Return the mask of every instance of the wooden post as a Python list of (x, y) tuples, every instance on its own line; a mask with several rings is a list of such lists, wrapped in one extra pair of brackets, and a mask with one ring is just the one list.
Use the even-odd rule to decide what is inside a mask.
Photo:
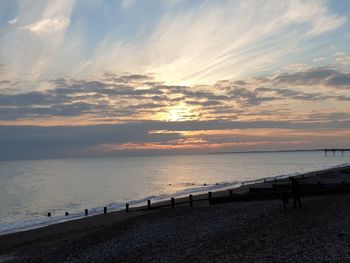
[(208, 192), (208, 196), (209, 204), (211, 204), (212, 194), (212, 192)]
[(232, 196), (233, 194), (233, 192), (231, 188), (229, 191), (229, 196)]
[(189, 196), (189, 201), (190, 207), (193, 207), (193, 197), (191, 193)]
[(175, 206), (175, 199), (173, 198), (171, 198), (171, 207), (174, 208)]
[(151, 200), (147, 200), (147, 203), (148, 209), (151, 209)]
[(126, 203), (126, 212), (129, 212), (129, 205), (130, 204)]
[(104, 214), (107, 214), (107, 207), (104, 207)]
[(65, 216), (68, 216), (70, 214), (67, 212), (65, 212)]
[(88, 214), (88, 209), (85, 209), (85, 216), (89, 215)]
[(51, 212), (48, 212), (47, 216), (50, 217), (51, 217)]

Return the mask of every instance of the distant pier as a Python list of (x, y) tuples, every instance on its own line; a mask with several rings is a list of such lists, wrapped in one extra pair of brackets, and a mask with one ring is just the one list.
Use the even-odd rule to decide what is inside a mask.
[(349, 151), (350, 151), (350, 149), (342, 149), (336, 148), (338, 149), (333, 148), (335, 149), (324, 149), (324, 152), (325, 156), (328, 156), (328, 152), (330, 152), (334, 155), (332, 156), (336, 156), (336, 152), (340, 152), (342, 157), (343, 155), (344, 157), (344, 152)]

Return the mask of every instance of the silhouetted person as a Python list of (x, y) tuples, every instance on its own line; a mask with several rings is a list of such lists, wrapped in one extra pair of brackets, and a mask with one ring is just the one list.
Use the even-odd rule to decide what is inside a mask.
[(302, 206), (301, 201), (301, 191), (299, 182), (293, 177), (290, 177), (289, 179), (291, 182), (291, 192), (293, 199), (293, 206), (295, 210), (297, 207), (297, 202), (300, 210)]

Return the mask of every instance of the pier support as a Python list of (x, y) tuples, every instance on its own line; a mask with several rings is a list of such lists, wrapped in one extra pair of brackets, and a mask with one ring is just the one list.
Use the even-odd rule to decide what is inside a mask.
[(332, 148), (328, 149), (324, 149), (324, 152), (325, 156), (328, 156), (328, 152), (332, 152), (334, 157), (335, 157), (337, 152), (340, 152), (341, 156), (344, 156), (344, 152), (348, 151), (349, 152), (350, 152), (350, 148)]

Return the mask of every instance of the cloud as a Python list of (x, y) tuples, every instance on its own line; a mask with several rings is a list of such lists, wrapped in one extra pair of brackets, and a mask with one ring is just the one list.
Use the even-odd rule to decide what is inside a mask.
[(340, 96), (331, 96), (327, 95), (317, 92), (313, 93), (309, 93), (299, 90), (294, 90), (286, 88), (271, 88), (261, 87), (254, 90), (259, 94), (260, 93), (273, 93), (272, 97), (276, 100), (287, 99), (300, 100), (309, 102), (314, 101), (323, 101), (327, 99), (332, 99), (330, 98), (337, 99), (342, 97)]
[(278, 83), (292, 84), (297, 85), (315, 85), (320, 84), (325, 80), (329, 78), (334, 74), (336, 73), (334, 69), (324, 68), (312, 68), (314, 69), (309, 69), (304, 71), (300, 71), (295, 73), (284, 73), (277, 76), (276, 76), (274, 80)]
[(347, 54), (342, 52), (337, 52), (336, 55), (335, 64), (338, 65), (344, 65), (342, 66), (350, 65), (350, 55)]
[[(9, 31), (2, 35), (3, 41), (0, 48), (6, 62), (12, 70), (12, 77), (32, 81), (39, 78), (58, 78), (63, 77), (86, 78), (105, 72), (132, 72), (143, 75), (153, 74), (156, 80), (175, 85), (190, 85), (204, 83), (211, 84), (221, 79), (236, 79), (248, 76), (259, 75), (293, 64), (299, 64), (307, 58), (311, 49), (318, 51), (316, 56), (325, 56), (329, 54), (326, 45), (320, 45), (326, 32), (335, 32), (345, 21), (345, 17), (335, 14), (325, 1), (295, 0), (285, 3), (277, 0), (265, 1), (260, 0), (204, 1), (189, 2), (185, 1), (79, 1), (72, 0), (50, 1), (28, 1), (18, 1), (18, 10), (5, 21), (16, 16), (25, 30), (15, 30), (9, 26)], [(26, 30), (42, 37), (34, 38), (26, 33)]]
[(113, 75), (113, 78), (109, 77), (108, 79), (91, 81), (81, 80), (72, 80), (58, 79), (50, 81), (54, 88), (41, 91), (34, 91), (22, 93), (14, 93), (0, 92), (0, 120), (48, 118), (55, 116), (76, 117), (87, 115), (95, 116), (95, 118), (104, 117), (129, 117), (150, 111), (155, 111), (160, 108), (167, 106), (167, 102), (172, 102), (160, 88), (145, 85), (142, 81), (148, 81), (152, 77), (128, 74), (121, 76)]
[(15, 18), (8, 20), (8, 24), (13, 25), (17, 23), (18, 19), (18, 17), (15, 17)]
[(338, 73), (331, 76), (331, 77), (327, 79), (326, 84), (330, 86), (341, 87), (343, 87), (350, 88), (350, 73)]
[(303, 86), (312, 85), (322, 85), (335, 87), (342, 88), (350, 88), (350, 72), (341, 72), (334, 68), (322, 67), (320, 68), (312, 68), (307, 70), (301, 71), (294, 73), (284, 73), (276, 76), (274, 79), (275, 82), (281, 84), (286, 84)]
[[(350, 119), (350, 112), (328, 112), (324, 113), (316, 112), (311, 112), (308, 117), (316, 121), (320, 121), (325, 120), (325, 121), (330, 120), (334, 120), (341, 121), (345, 120), (345, 121)], [(348, 99), (350, 99), (349, 97)]]
[[(321, 34), (327, 32), (334, 30), (346, 23), (346, 17), (339, 16), (333, 13), (324, 5), (319, 1), (290, 1), (290, 4), (292, 7), (286, 15), (289, 19), (297, 23), (310, 22), (310, 28), (307, 34), (311, 36), (316, 36)], [(304, 2), (302, 6), (301, 2)]]
[[(65, 125), (60, 127), (32, 127), (24, 126), (0, 128), (4, 135), (1, 144), (12, 150), (12, 156), (30, 156), (31, 148), (34, 152), (33, 156), (81, 156), (87, 153), (99, 154), (122, 149), (165, 149), (170, 146), (175, 150), (180, 147), (233, 147), (239, 143), (253, 146), (257, 144), (294, 143), (312, 141), (319, 146), (326, 140), (316, 142), (310, 134), (308, 138), (296, 135), (303, 129), (323, 130), (328, 129), (348, 129), (350, 73), (348, 67), (349, 56), (345, 53), (336, 52), (334, 64), (322, 67), (310, 67), (325, 58), (330, 59), (329, 48), (332, 44), (346, 45), (344, 30), (336, 30), (346, 23), (346, 15), (337, 15), (330, 7), (331, 2), (320, 0), (265, 1), (261, 0), (201, 1), (86, 1), (64, 0), (54, 1), (29, 0), (25, 1), (0, 1), (6, 8), (2, 8), (5, 26), (1, 28), (0, 45), (1, 60), (6, 66), (0, 66), (0, 124)], [(214, 129), (226, 131), (256, 129), (255, 135), (205, 136), (197, 134)], [(262, 129), (280, 130), (266, 138)], [(167, 130), (168, 134), (149, 134), (150, 130)], [(292, 134), (280, 136), (281, 129), (290, 129)], [(197, 130), (196, 136), (185, 137)], [(15, 26), (7, 25), (12, 19)]]
[(314, 62), (318, 62), (326, 60), (328, 58), (322, 57), (317, 58), (313, 59)]
[(245, 88), (234, 88), (230, 93), (233, 99), (235, 99), (237, 102), (242, 103), (248, 106), (255, 106), (260, 104), (266, 101), (272, 101), (278, 99), (275, 97), (266, 97), (258, 96), (258, 95), (255, 91), (251, 91)]
[[(119, 121), (123, 118), (142, 120), (162, 118), (166, 120), (172, 120), (174, 114), (180, 114), (176, 118), (233, 119), (248, 116), (271, 116), (278, 111), (281, 115), (286, 107), (290, 108), (289, 113), (289, 119), (298, 114), (302, 111), (302, 107), (296, 111), (294, 104), (297, 101), (309, 103), (322, 103), (336, 100), (340, 103), (337, 107), (340, 112), (346, 110), (346, 106), (340, 104), (349, 100), (350, 96), (345, 92), (349, 83), (349, 74), (333, 68), (315, 68), (304, 71), (282, 74), (262, 79), (251, 78), (235, 81), (219, 81), (213, 85), (188, 86), (172, 85), (154, 81), (152, 75), (129, 74), (119, 75), (108, 73), (100, 79), (92, 80), (56, 79), (46, 82), (49, 87), (41, 91), (19, 92), (11, 92), (5, 89), (0, 92), (0, 120), (5, 121), (24, 119), (35, 121), (44, 118), (48, 120), (52, 117), (65, 117), (86, 118), (93, 122), (99, 120)], [(316, 86), (337, 89), (337, 93), (330, 94), (325, 91), (306, 92), (304, 88)], [(7, 80), (3, 85), (9, 85)]]
[(140, 74), (129, 74), (117, 75), (113, 73), (105, 73), (105, 80), (114, 81), (112, 82), (121, 83), (142, 83), (144, 82), (153, 80), (153, 77), (151, 76)]
[[(7, 25), (1, 32), (0, 41), (0, 52), (2, 55), (1, 61), (6, 64), (8, 70), (5, 77), (9, 80), (21, 82), (26, 84), (17, 87), (27, 90), (41, 89), (41, 79), (48, 77), (53, 78), (65, 77), (67, 73), (71, 73), (71, 68), (77, 63), (76, 56), (79, 50), (76, 42), (79, 37), (79, 32), (76, 32), (70, 36), (67, 24), (71, 25), (70, 20), (74, 6), (76, 1), (72, 0), (48, 1), (39, 0), (13, 1), (4, 0), (15, 4), (6, 22), (14, 17), (19, 18), (16, 26)], [(31, 83), (34, 85), (29, 85), (26, 83)]]
[[(80, 126), (4, 126), (0, 126), (0, 143), (7, 151), (0, 151), (0, 159), (43, 158), (72, 157), (103, 156), (116, 154), (112, 149), (126, 153), (131, 149), (133, 154), (137, 153), (139, 149), (148, 145), (150, 153), (154, 153), (157, 147), (165, 150), (173, 149), (173, 152), (179, 151), (183, 148), (202, 149), (206, 151), (211, 147), (226, 147), (228, 142), (230, 147), (246, 142), (254, 147), (262, 142), (266, 145), (277, 143), (283, 145), (287, 143), (299, 145), (300, 136), (293, 137), (293, 133), (303, 132), (308, 130), (312, 139), (312, 131), (330, 129), (336, 130), (341, 129), (350, 129), (350, 121), (328, 122), (323, 121), (313, 122), (263, 121), (202, 121), (170, 122), (146, 121), (120, 124)], [(218, 135), (206, 135), (206, 131), (220, 132), (234, 130), (231, 135), (226, 136)], [(272, 130), (267, 136), (259, 135), (259, 129), (276, 129), (276, 136), (271, 136)], [(190, 136), (186, 135), (186, 132), (198, 131), (200, 135)], [(248, 130), (243, 134), (236, 134), (241, 129)], [(286, 129), (289, 133), (283, 134)], [(251, 135), (252, 130), (257, 132)], [(305, 142), (305, 133), (303, 138)]]
[[(153, 72), (157, 78), (172, 84), (184, 83), (189, 84), (212, 83), (220, 79), (231, 79), (271, 69), (277, 64), (288, 63), (292, 49), (298, 59), (305, 55), (304, 52), (311, 37), (318, 36), (335, 30), (345, 23), (346, 18), (332, 13), (328, 6), (322, 1), (290, 1), (286, 3), (279, 1), (257, 1), (198, 1), (191, 7), (186, 6), (179, 12), (169, 10), (156, 22), (157, 26), (145, 35), (143, 31), (136, 28), (135, 38), (114, 37), (108, 34), (99, 44), (93, 59), (86, 72), (91, 73), (101, 68), (112, 71)], [(114, 63), (123, 60), (122, 64)]]
[(26, 29), (39, 36), (43, 36), (51, 34), (55, 32), (63, 30), (67, 27), (68, 27), (70, 23), (69, 19), (63, 16), (58, 16), (58, 17), (46, 19), (41, 20), (27, 26), (22, 27)]

